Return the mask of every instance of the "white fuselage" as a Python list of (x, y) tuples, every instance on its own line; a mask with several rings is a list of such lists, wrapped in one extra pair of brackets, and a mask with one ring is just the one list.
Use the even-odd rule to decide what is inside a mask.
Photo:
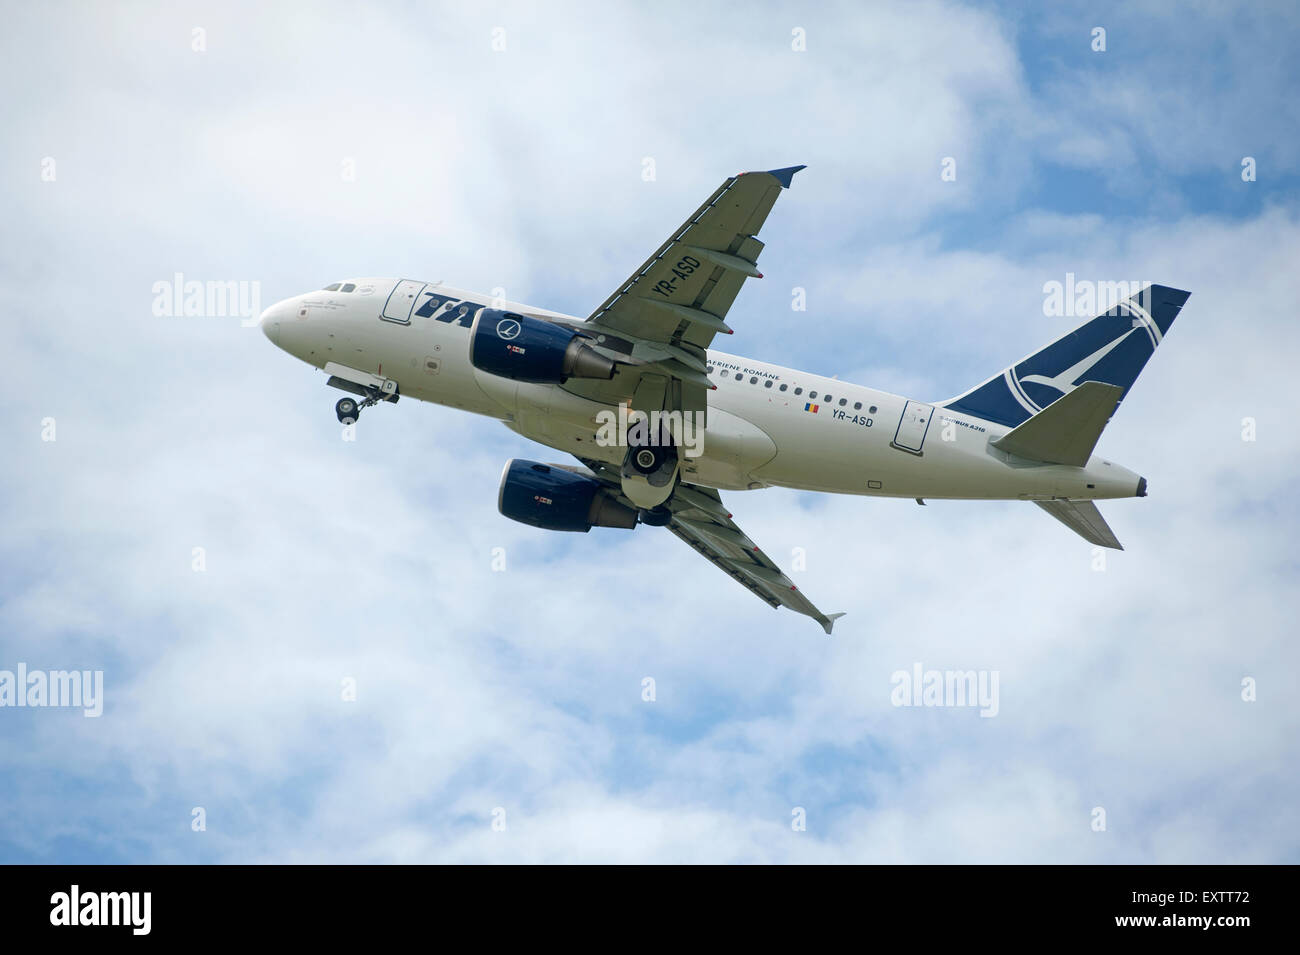
[[(683, 481), (727, 490), (778, 486), (834, 493), (913, 498), (1007, 499), (1035, 500), (1132, 497), (1139, 493), (1139, 475), (1094, 455), (1084, 468), (1028, 462), (995, 449), (989, 443), (1009, 431), (1005, 426), (865, 387), (711, 349), (707, 421), (699, 455), (683, 459)], [(349, 281), (354, 291), (316, 291), (279, 302), (264, 313), (261, 326), (276, 345), (319, 369), (331, 362), (398, 382), (401, 396), (445, 405), (498, 419), (523, 436), (567, 453), (620, 465), (627, 448), (597, 441), (601, 418), (612, 406), (579, 396), (563, 386), (517, 382), (475, 369), (469, 360), (470, 321), (479, 308), (488, 306), (573, 324), (582, 319), (439, 285), (426, 286), (449, 300), (427, 317), (412, 313), (407, 322), (383, 319), (382, 312), (398, 284), (393, 278)]]

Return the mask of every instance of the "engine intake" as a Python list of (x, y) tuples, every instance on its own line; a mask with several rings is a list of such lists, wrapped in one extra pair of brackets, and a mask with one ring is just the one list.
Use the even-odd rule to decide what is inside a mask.
[(557, 466), (517, 459), (508, 462), (503, 472), (499, 493), (498, 508), (503, 516), (539, 528), (558, 531), (588, 532), (593, 526), (635, 528), (638, 518), (637, 511), (621, 503), (595, 478)]
[(476, 318), (470, 337), (470, 362), (474, 367), (489, 373), (518, 381), (552, 384), (561, 383), (569, 378), (611, 379), (616, 369), (615, 362), (592, 348), (583, 335), (558, 324), (496, 309), (483, 309)]

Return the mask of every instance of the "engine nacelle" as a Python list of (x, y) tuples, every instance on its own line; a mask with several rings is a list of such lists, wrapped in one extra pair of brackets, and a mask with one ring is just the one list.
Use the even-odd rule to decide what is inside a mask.
[(469, 358), (473, 366), (486, 372), (518, 381), (548, 384), (558, 384), (569, 378), (611, 379), (616, 369), (616, 362), (591, 348), (584, 336), (564, 326), (510, 312), (489, 308), (480, 311), (471, 330)]
[(622, 504), (596, 479), (558, 466), (517, 459), (513, 459), (506, 464), (500, 485), (498, 505), (501, 514), (513, 520), (546, 530), (587, 532), (594, 526), (635, 528), (638, 518), (637, 511)]

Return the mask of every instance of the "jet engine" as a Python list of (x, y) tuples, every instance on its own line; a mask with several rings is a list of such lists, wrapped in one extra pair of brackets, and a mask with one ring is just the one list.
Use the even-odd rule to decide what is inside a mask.
[(567, 327), (539, 319), (491, 308), (480, 311), (471, 330), (469, 359), (473, 366), (488, 373), (518, 381), (557, 385), (570, 378), (609, 379), (615, 374), (616, 363), (590, 346), (586, 337)]
[(599, 481), (588, 475), (557, 466), (513, 458), (505, 465), (500, 486), (498, 505), (501, 514), (513, 520), (546, 530), (588, 532), (593, 526), (635, 528), (638, 518), (637, 511), (619, 502)]

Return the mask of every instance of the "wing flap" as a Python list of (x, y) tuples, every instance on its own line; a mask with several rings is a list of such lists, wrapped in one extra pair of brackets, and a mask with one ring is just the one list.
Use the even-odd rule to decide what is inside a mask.
[[(680, 483), (666, 505), (672, 514), (668, 529), (729, 576), (773, 608), (785, 607), (816, 620), (830, 636), (834, 621), (844, 613), (823, 614), (762, 550), (731, 519), (731, 515), (715, 489)], [(578, 457), (587, 472), (602, 482), (621, 501), (633, 507), (621, 494), (618, 470), (597, 460)]]
[(716, 490), (692, 485), (680, 485), (668, 505), (674, 514), (668, 529), (707, 559), (772, 607), (784, 607), (817, 620), (829, 636), (834, 622), (842, 613), (824, 614), (805, 596), (790, 579), (731, 519)]
[(706, 349), (717, 331), (729, 331), (723, 320), (747, 277), (762, 277), (755, 262), (764, 245), (756, 237), (781, 192), (801, 166), (767, 172), (744, 173), (726, 180), (627, 281), (590, 315), (588, 322), (648, 340), (675, 343), (685, 342)]
[(677, 385), (666, 394), (666, 404), (651, 408), (634, 405), (638, 410), (662, 410), (707, 413), (707, 394), (715, 387), (707, 376), (707, 349), (717, 334), (732, 334), (725, 318), (747, 278), (760, 276), (756, 262), (765, 245), (756, 237), (783, 188), (787, 188), (800, 166), (762, 172), (743, 173), (728, 179), (623, 283), (583, 322), (584, 330), (619, 337), (632, 345), (634, 363), (621, 362), (612, 380), (571, 379), (561, 386), (574, 394), (606, 404), (624, 403), (636, 390), (643, 374), (671, 376)]

